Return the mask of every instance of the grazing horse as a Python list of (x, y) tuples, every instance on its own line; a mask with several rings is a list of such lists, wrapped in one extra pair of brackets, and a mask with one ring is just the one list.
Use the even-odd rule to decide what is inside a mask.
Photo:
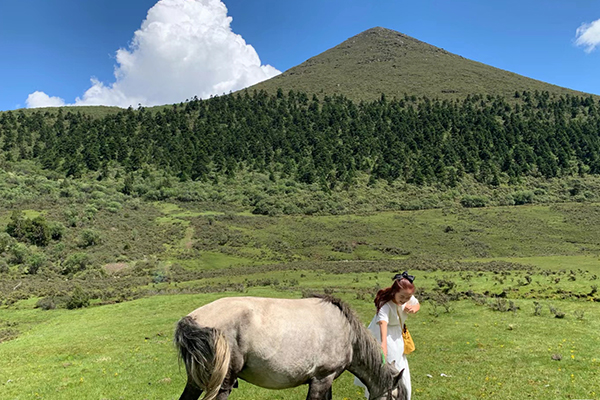
[(226, 400), (237, 383), (238, 378), (258, 386), (271, 389), (284, 389), (309, 384), (307, 400), (332, 400), (332, 382), (347, 369), (359, 378), (369, 390), (371, 400), (407, 400), (407, 391), (401, 379), (402, 373), (390, 364), (384, 362), (380, 346), (346, 303), (327, 295), (303, 299), (281, 299), (246, 297), (222, 298), (197, 309), (179, 321), (176, 328), (174, 341), (187, 372), (187, 384), (179, 400), (197, 400), (204, 391), (206, 400)]

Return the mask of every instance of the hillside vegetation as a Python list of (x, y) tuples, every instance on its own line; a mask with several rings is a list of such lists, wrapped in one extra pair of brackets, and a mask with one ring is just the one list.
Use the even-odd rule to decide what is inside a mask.
[(161, 170), (184, 181), (210, 181), (218, 183), (219, 177), (233, 178), (240, 172), (267, 172), (272, 180), (287, 178), (299, 184), (318, 184), (324, 191), (355, 186), (359, 174), (367, 174), (370, 185), (380, 180), (420, 185), (438, 184), (452, 189), (466, 175), (485, 185), (515, 184), (527, 176), (549, 178), (600, 173), (600, 104), (591, 97), (553, 97), (547, 92), (516, 92), (512, 95), (520, 101), (512, 104), (499, 97), (473, 95), (461, 101), (444, 101), (407, 97), (400, 100), (387, 100), (385, 96), (376, 101), (357, 104), (343, 97), (309, 98), (306, 94), (291, 92), (287, 95), (280, 91), (271, 97), (264, 92), (191, 101), (153, 114), (145, 110), (125, 110), (116, 114), (94, 119), (79, 113), (5, 113), (0, 116), (0, 161), (32, 160), (46, 169), (76, 178), (89, 171), (99, 172), (98, 179), (103, 179), (112, 165), (123, 167), (129, 175), (124, 194), (135, 192), (135, 174), (138, 170), (147, 178), (149, 168)]

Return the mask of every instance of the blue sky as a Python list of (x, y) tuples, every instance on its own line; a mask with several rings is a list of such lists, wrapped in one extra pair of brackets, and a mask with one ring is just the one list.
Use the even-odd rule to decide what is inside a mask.
[[(288, 1), (256, 0), (224, 0), (228, 15), (234, 19), (229, 26), (219, 0), (163, 0), (149, 21), (158, 23), (164, 28), (154, 29), (151, 24), (138, 38), (139, 52), (128, 47), (156, 0), (21, 0), (17, 1), (0, 1), (0, 110), (26, 107), (29, 94), (43, 92), (36, 99), (43, 102), (55, 96), (58, 103), (73, 104), (80, 97), (80, 104), (166, 103), (183, 100), (195, 94), (205, 98), (209, 92), (227, 92), (286, 70), (364, 30), (377, 26), (393, 29), (465, 57), (540, 80), (586, 92), (600, 94), (600, 45), (592, 50), (594, 44), (600, 43), (600, 2), (588, 0), (508, 0), (500, 2), (475, 0), (402, 1), (398, 0), (357, 1), (320, 0)], [(587, 45), (576, 46), (577, 30), (584, 24), (591, 24), (582, 28), (580, 35)], [(229, 69), (232, 60), (244, 60)], [(180, 30), (181, 21), (191, 22)], [(207, 32), (201, 29), (203, 25), (212, 26)], [(233, 33), (243, 36), (244, 44)], [(115, 52), (125, 49), (118, 58)], [(115, 66), (120, 77), (115, 79)]]

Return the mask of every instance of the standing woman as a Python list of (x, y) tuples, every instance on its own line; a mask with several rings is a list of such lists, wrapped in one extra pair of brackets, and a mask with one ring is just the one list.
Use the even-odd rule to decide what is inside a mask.
[[(403, 382), (408, 392), (408, 400), (411, 396), (411, 386), (410, 373), (406, 355), (404, 353), (404, 343), (402, 332), (408, 314), (413, 314), (419, 311), (420, 305), (418, 301), (414, 296), (415, 288), (413, 284), (415, 277), (405, 272), (395, 275), (391, 287), (379, 290), (375, 298), (376, 314), (368, 327), (370, 331), (381, 345), (386, 361), (393, 364), (400, 371), (404, 370), (402, 377)], [(359, 379), (355, 377), (355, 384), (365, 388), (365, 397), (369, 397), (368, 391)]]

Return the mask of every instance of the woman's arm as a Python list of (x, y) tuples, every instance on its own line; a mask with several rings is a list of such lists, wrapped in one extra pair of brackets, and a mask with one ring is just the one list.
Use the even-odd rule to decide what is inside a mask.
[(382, 320), (378, 322), (379, 326), (380, 326), (381, 338), (381, 344), (384, 355), (387, 359), (387, 328), (388, 324), (387, 322)]
[(419, 311), (420, 309), (420, 304), (418, 300), (415, 296), (411, 296), (410, 300), (403, 306), (403, 310), (408, 313), (415, 313)]
[(418, 303), (414, 305), (408, 305), (408, 304), (404, 307), (404, 311), (408, 313), (415, 313), (419, 311), (420, 309), (420, 304)]

